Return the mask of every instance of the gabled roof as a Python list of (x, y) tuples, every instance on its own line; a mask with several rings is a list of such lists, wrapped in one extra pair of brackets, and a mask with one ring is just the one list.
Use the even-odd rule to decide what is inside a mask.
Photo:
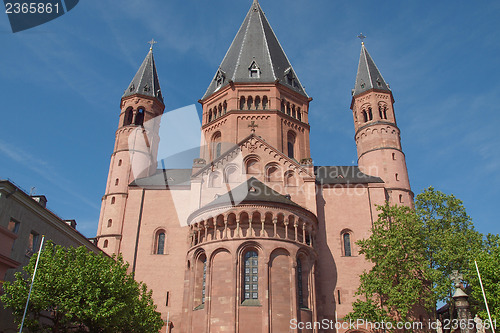
[(380, 72), (367, 50), (364, 44), (362, 44), (357, 74), (355, 85), (353, 92), (353, 97), (371, 89), (384, 90), (389, 92), (391, 91), (389, 87), (383, 78)]
[(141, 95), (155, 98), (163, 104), (163, 99), (161, 91), (152, 49), (150, 49), (143, 62), (130, 84), (123, 94), (122, 98), (137, 94)]
[(333, 184), (356, 184), (379, 183), (385, 183), (381, 178), (367, 175), (360, 170), (358, 166), (315, 166), (314, 171), (316, 178), (316, 183), (320, 185)]
[(229, 204), (232, 206), (236, 206), (241, 203), (260, 202), (277, 203), (290, 205), (303, 208), (290, 199), (267, 186), (252, 176), (250, 179), (211, 202), (203, 207), (204, 208), (211, 206), (216, 206)]
[[(307, 97), (308, 96), (300, 82), (277, 38), (258, 2), (254, 1), (241, 26), (207, 90), (202, 99), (206, 98), (227, 84), (231, 81), (237, 83), (250, 83), (254, 82), (267, 83), (273, 83), (277, 80), (285, 86)], [(255, 71), (252, 78), (250, 74), (251, 69)]]

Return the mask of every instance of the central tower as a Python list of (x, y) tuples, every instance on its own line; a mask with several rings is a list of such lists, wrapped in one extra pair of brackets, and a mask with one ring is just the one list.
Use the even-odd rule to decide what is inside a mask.
[(241, 26), (200, 103), (203, 107), (202, 148), (201, 157), (207, 161), (215, 159), (228, 147), (235, 145), (253, 132), (286, 155), (299, 162), (303, 159), (310, 157), (308, 112), (311, 99), (307, 94), (274, 33), (258, 2), (254, 1)]

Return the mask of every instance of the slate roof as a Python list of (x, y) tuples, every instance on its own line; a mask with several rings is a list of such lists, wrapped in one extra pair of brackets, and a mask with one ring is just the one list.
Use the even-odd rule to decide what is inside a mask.
[(368, 52), (364, 44), (362, 44), (357, 74), (355, 85), (353, 92), (353, 97), (371, 89), (385, 90), (389, 92), (391, 91), (389, 87), (383, 78), (380, 72), (375, 63)]
[(381, 178), (367, 175), (362, 172), (361, 171), (358, 166), (315, 166), (314, 171), (316, 178), (316, 183), (321, 185), (330, 184), (356, 184), (379, 183), (385, 183)]
[(250, 178), (250, 179), (223, 195), (217, 198), (213, 201), (204, 207), (222, 205), (227, 204), (231, 204), (232, 206), (236, 206), (240, 203), (259, 202), (277, 203), (291, 205), (297, 207), (302, 207), (290, 199), (272, 189), (253, 177)]
[(153, 97), (162, 103), (163, 103), (163, 97), (161, 91), (157, 72), (156, 68), (152, 49), (150, 49), (143, 62), (130, 84), (123, 94), (122, 98), (130, 96), (135, 94), (139, 94), (144, 96)]
[[(202, 99), (206, 98), (232, 81), (236, 83), (252, 82), (267, 83), (272, 83), (278, 80), (284, 85), (301, 94), (307, 97), (308, 96), (300, 82), (257, 0), (254, 1), (220, 66)], [(250, 68), (258, 68), (260, 77), (250, 77)], [(222, 81), (218, 82), (222, 76)]]
[(145, 187), (152, 186), (161, 186), (186, 185), (190, 185), (191, 179), (192, 169), (158, 169), (154, 175), (147, 177), (134, 180), (130, 185), (133, 186)]

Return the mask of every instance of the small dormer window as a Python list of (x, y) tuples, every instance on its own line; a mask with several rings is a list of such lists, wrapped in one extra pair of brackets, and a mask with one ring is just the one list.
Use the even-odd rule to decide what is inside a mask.
[(133, 83), (132, 86), (131, 84), (129, 91), (130, 89), (130, 92), (134, 91), (135, 87)]
[(382, 85), (380, 78), (377, 78), (376, 82), (377, 82), (378, 87), (381, 87)]
[(150, 91), (150, 87), (146, 84), (144, 87), (144, 92), (149, 92)]
[(215, 78), (216, 84), (217, 89), (221, 88), (224, 85), (225, 81), (225, 74), (220, 68), (217, 73)]
[(254, 60), (250, 66), (249, 69), (249, 77), (252, 78), (260, 78), (260, 68), (258, 64), (257, 64), (255, 60)]
[(292, 87), (296, 85), (296, 78), (294, 73), (291, 67), (289, 67), (285, 72), (285, 78), (288, 85), (292, 86)]

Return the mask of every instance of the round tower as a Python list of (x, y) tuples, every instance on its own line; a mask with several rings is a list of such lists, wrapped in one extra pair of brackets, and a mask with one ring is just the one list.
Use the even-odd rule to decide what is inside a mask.
[(102, 199), (102, 203), (97, 236), (98, 246), (108, 254), (119, 253), (126, 201), (128, 196), (128, 185), (135, 179), (149, 176), (155, 172), (159, 139), (159, 128), (161, 117), (165, 108), (154, 61), (152, 46), (141, 66), (122, 97), (120, 105), (121, 111), (119, 117), (118, 129), (115, 134), (115, 144), (111, 158), (105, 194)]
[(362, 44), (358, 70), (351, 106), (355, 127), (355, 139), (357, 148), (359, 169), (369, 175), (381, 177), (385, 184), (387, 200), (394, 204), (413, 205), (413, 192), (411, 191), (404, 153), (401, 144), (400, 130), (397, 125), (394, 108), (394, 99), (391, 91), (374, 62), (363, 43)]

